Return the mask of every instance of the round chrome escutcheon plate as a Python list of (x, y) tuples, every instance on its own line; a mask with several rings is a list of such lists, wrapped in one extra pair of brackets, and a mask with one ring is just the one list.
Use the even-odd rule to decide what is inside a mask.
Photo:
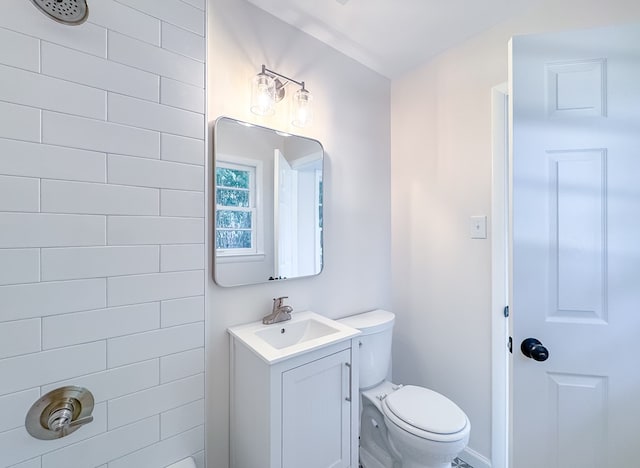
[(58, 22), (71, 25), (78, 25), (84, 22), (88, 16), (88, 8), (86, 0), (31, 0), (33, 4), (37, 6), (44, 14)]

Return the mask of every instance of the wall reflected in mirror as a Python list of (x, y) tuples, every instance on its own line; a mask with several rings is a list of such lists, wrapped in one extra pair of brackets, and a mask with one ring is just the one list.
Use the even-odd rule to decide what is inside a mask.
[(214, 188), (215, 212), (212, 218), (214, 224), (214, 279), (219, 286), (233, 286), (283, 280), (320, 274), (323, 263), (323, 166), (324, 154), (322, 146), (317, 140), (285, 133), (225, 117), (219, 117), (214, 125)]

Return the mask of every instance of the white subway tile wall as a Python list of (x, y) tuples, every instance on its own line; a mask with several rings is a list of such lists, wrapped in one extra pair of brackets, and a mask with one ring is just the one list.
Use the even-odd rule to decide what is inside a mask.
[(163, 245), (161, 252), (162, 259), (161, 266), (161, 271), (176, 271), (195, 270), (204, 268), (204, 248), (203, 244), (184, 244), (182, 245)]
[(175, 435), (203, 424), (205, 411), (204, 404), (204, 400), (199, 400), (161, 414), (161, 438), (164, 439), (175, 436)]
[[(18, 465), (13, 465), (12, 468), (41, 468), (41, 459), (39, 458), (35, 458), (25, 462), (17, 464)], [(102, 468), (109, 468), (105, 465), (104, 467), (99, 467)]]
[(71, 144), (79, 148), (110, 153), (116, 153), (134, 156), (159, 159), (160, 155), (160, 139), (157, 132), (104, 121), (90, 119), (64, 114), (44, 111), (42, 118), (42, 142), (47, 144), (64, 146)]
[(196, 191), (204, 192), (204, 170), (202, 166), (149, 159), (108, 154), (108, 183), (146, 187)]
[(40, 194), (39, 180), (38, 179), (8, 176), (0, 176), (0, 211), (31, 212), (39, 212)]
[(0, 286), (4, 285), (15, 284), (38, 282), (40, 277), (40, 249), (0, 249)]
[(164, 328), (189, 323), (204, 321), (204, 296), (190, 298), (161, 301), (161, 326)]
[(119, 32), (123, 34), (149, 43), (159, 47), (160, 45), (160, 27), (161, 21), (157, 18), (148, 14), (150, 12), (143, 13), (121, 4), (116, 0), (104, 0), (97, 2), (92, 2), (91, 6), (91, 21), (95, 24), (102, 26), (110, 30)]
[(39, 389), (35, 388), (21, 392), (13, 393), (0, 397), (0, 407), (3, 417), (0, 421), (0, 433), (19, 426), (24, 422), (25, 415), (31, 406), (40, 396)]
[[(39, 109), (17, 105), (5, 102), (0, 102), (0, 138), (16, 138), (22, 140), (40, 142), (40, 116), (41, 112)], [(0, 41), (2, 41), (2, 29), (0, 29)]]
[(12, 44), (14, 47), (4, 47), (0, 48), (0, 63), (6, 64), (25, 69), (34, 71), (38, 71), (39, 67), (39, 48), (40, 42), (38, 39), (1, 28), (0, 29), (0, 43), (5, 44)]
[(99, 119), (104, 119), (106, 115), (106, 91), (88, 86), (48, 76), (41, 74), (4, 65), (0, 65), (0, 81), (3, 85), (0, 89), (0, 100), (16, 104), (45, 109)]
[(178, 191), (166, 189), (161, 189), (161, 216), (188, 217), (196, 217), (204, 208), (204, 201), (200, 193), (196, 192), (182, 191)]
[(34, 319), (22, 320), (0, 323), (0, 334), (3, 338), (0, 342), (0, 359), (10, 357), (37, 352), (41, 350), (41, 320), (35, 317)]
[(196, 375), (202, 373), (204, 369), (204, 354), (202, 349), (196, 349), (161, 357), (161, 370), (160, 368), (161, 380), (163, 383), (182, 379), (186, 377)]
[(205, 161), (205, 154), (203, 140), (182, 137), (174, 135), (161, 134), (161, 159), (169, 161), (181, 162), (189, 164), (204, 165)]
[(204, 104), (204, 90), (199, 87), (182, 83), (178, 81), (163, 78), (161, 81), (161, 91), (160, 102), (166, 105), (173, 106), (195, 112), (203, 112)]
[[(183, 459), (197, 451), (199, 447), (204, 447), (204, 426), (201, 425), (170, 438), (164, 439), (159, 443), (135, 452), (109, 463), (109, 468), (153, 468), (165, 465), (169, 460), (171, 464)], [(195, 457), (199, 464), (199, 468), (204, 466), (202, 458)], [(42, 468), (48, 468), (44, 464)]]
[[(161, 467), (192, 455), (200, 468), (204, 466), (204, 371), (205, 199), (205, 0), (89, 0), (90, 15), (86, 24), (70, 27), (49, 20), (25, 0), (3, 0), (6, 15), (0, 15), (0, 43), (12, 45), (0, 50), (0, 320), (0, 468), (78, 468)], [(30, 437), (23, 426), (27, 410), (42, 394), (64, 385), (82, 385), (93, 392), (96, 402), (93, 422), (60, 440), (45, 442)]]
[[(10, 139), (0, 138), (0, 174), (38, 178), (99, 182), (104, 183), (106, 179), (106, 155), (102, 153), (75, 149), (68, 147), (48, 145)], [(82, 134), (82, 129), (79, 129), (79, 138)], [(10, 138), (19, 138), (16, 134)], [(12, 118), (9, 114), (4, 118)]]
[(67, 48), (44, 42), (41, 47), (41, 72), (44, 74), (78, 83), (89, 85), (97, 88), (137, 97), (158, 102), (158, 95), (159, 79), (157, 75), (112, 62), (103, 58), (80, 52), (71, 50)]

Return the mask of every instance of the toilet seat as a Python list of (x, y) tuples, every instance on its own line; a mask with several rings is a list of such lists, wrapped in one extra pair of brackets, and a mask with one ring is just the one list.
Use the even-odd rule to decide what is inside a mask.
[(469, 428), (468, 420), (464, 412), (453, 402), (437, 392), (422, 387), (407, 385), (387, 395), (383, 400), (381, 405), (383, 413), (388, 420), (405, 431), (424, 439), (440, 442), (454, 442), (462, 439)]

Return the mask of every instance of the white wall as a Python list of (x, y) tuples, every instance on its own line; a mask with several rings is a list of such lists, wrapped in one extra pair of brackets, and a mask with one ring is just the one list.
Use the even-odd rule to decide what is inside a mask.
[(392, 83), (391, 151), (392, 155), (392, 217), (393, 309), (398, 315), (394, 341), (394, 377), (399, 381), (426, 385), (452, 398), (469, 415), (472, 425), (470, 448), (486, 458), (491, 458), (490, 353), (490, 314), (503, 312), (490, 310), (490, 240), (471, 240), (469, 233), (469, 218), (473, 215), (490, 215), (491, 199), (491, 87), (507, 81), (507, 43), (511, 35), (612, 24), (640, 19), (640, 4), (635, 1), (566, 0), (561, 2), (544, 0), (526, 14), (492, 29), (450, 50)]
[[(20, 468), (160, 467), (193, 453), (204, 467), (204, 207), (205, 119), (204, 114), (205, 0), (90, 0), (90, 21), (80, 26), (63, 26), (45, 17), (27, 0), (4, 0), (0, 27), (0, 249), (0, 467), (18, 464)], [(95, 421), (57, 442), (32, 439), (23, 428), (25, 413), (40, 395), (64, 383), (88, 387), (96, 397)]]
[[(229, 364), (227, 326), (257, 320), (270, 312), (273, 297), (289, 296), (295, 311), (309, 309), (334, 318), (390, 305), (389, 91), (389, 81), (332, 49), (244, 1), (236, 0), (211, 0), (209, 4), (209, 120), (225, 115), (318, 139), (325, 147), (325, 268), (319, 276), (276, 283), (228, 288), (217, 287), (208, 274), (207, 303), (207, 391), (209, 414), (207, 455), (210, 468), (226, 468), (228, 464), (228, 406)], [(300, 133), (287, 123), (288, 106), (281, 104), (273, 118), (259, 118), (249, 112), (251, 79), (264, 63), (270, 68), (304, 81), (315, 97), (315, 120), (311, 127)]]

